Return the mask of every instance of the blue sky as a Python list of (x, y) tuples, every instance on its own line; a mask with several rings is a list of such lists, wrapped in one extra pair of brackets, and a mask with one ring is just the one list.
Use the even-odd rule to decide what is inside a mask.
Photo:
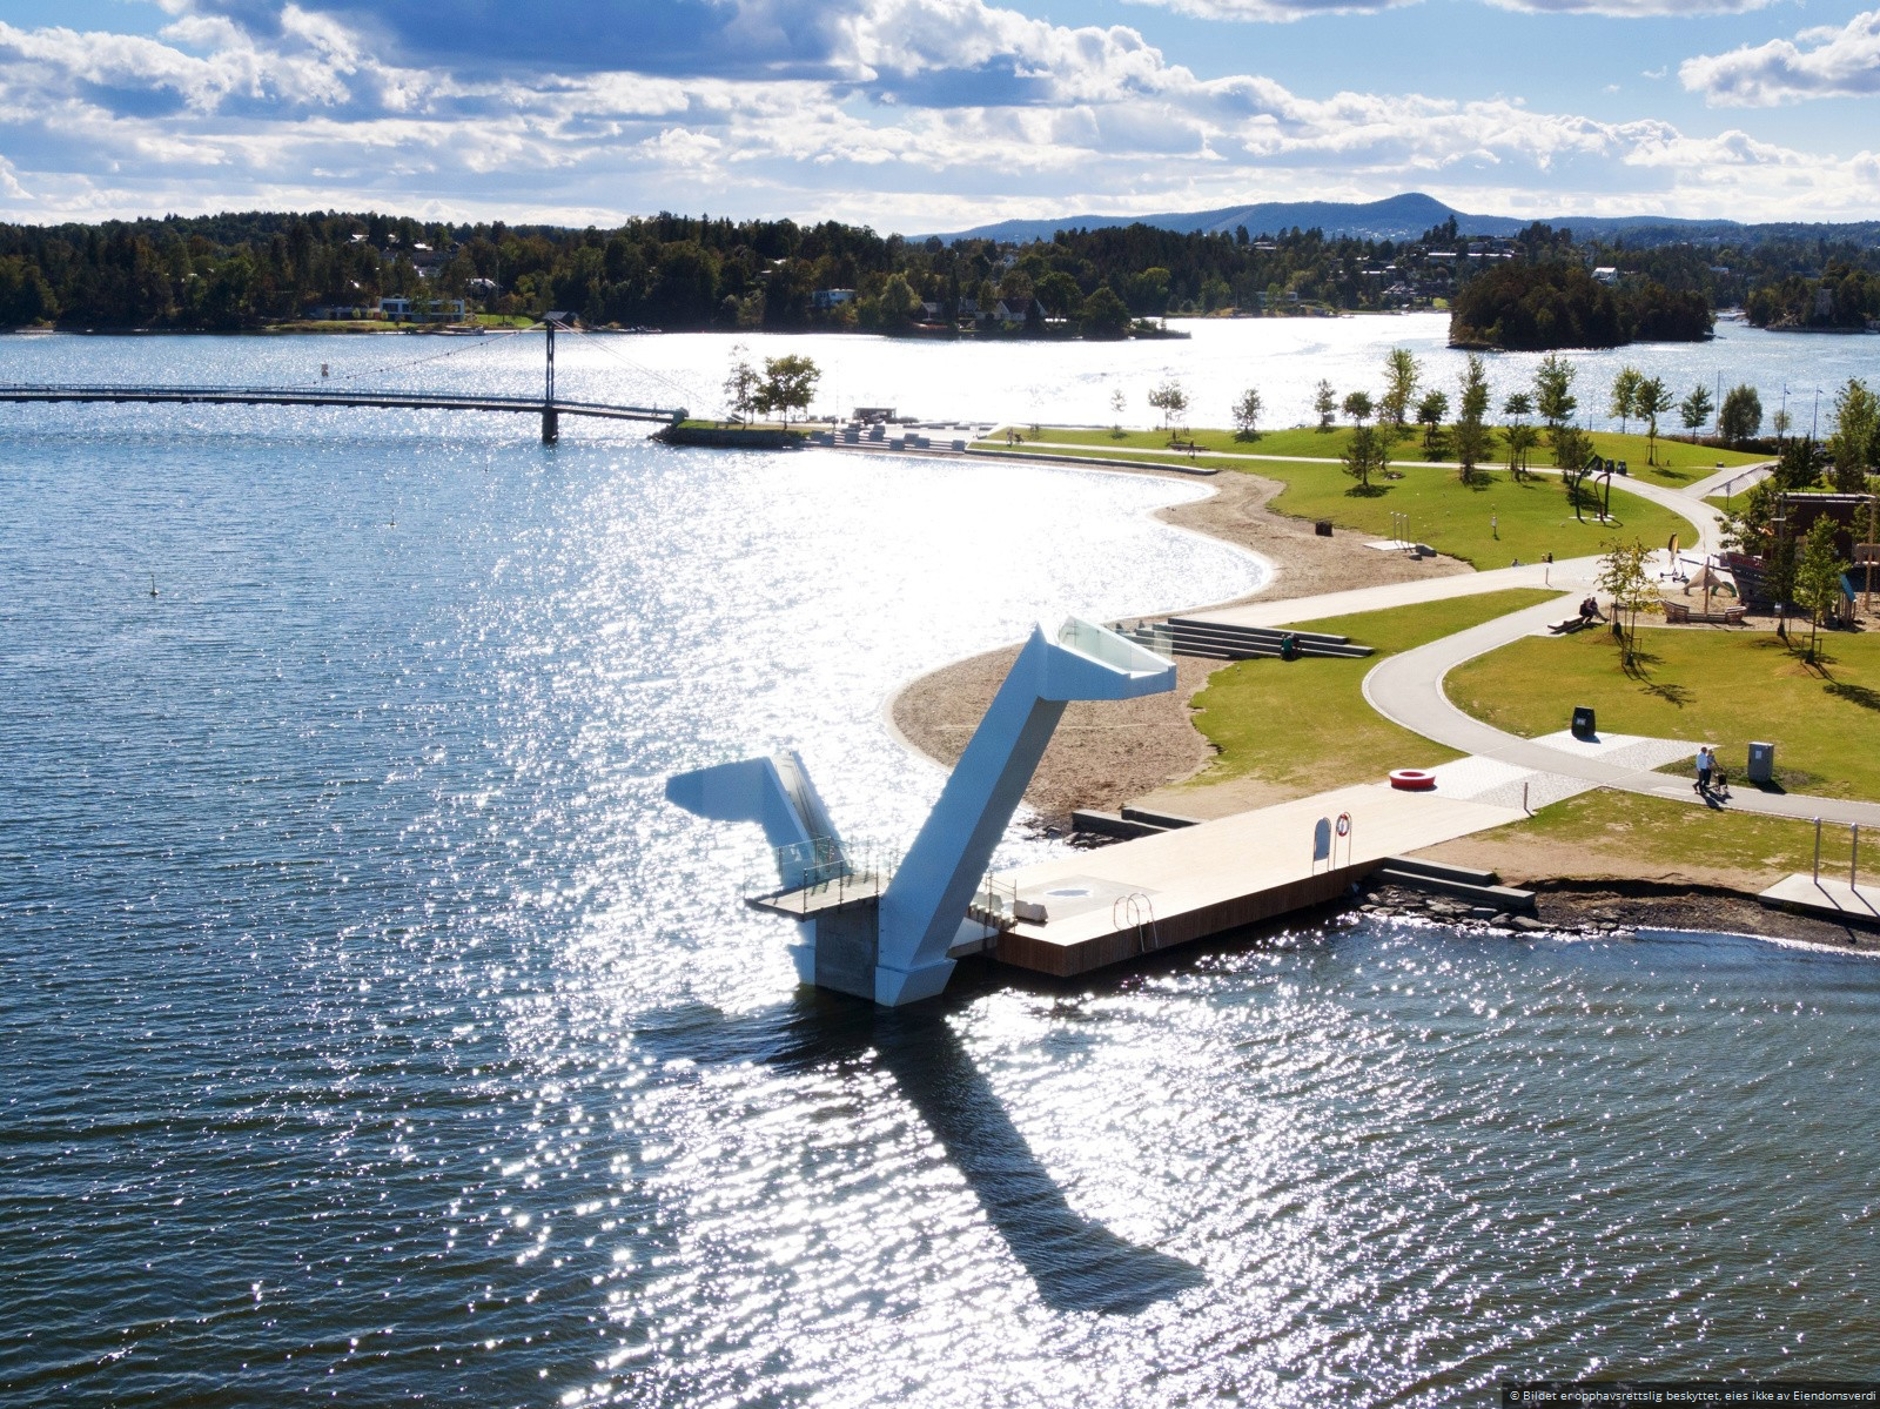
[(422, 215), (605, 223), (658, 210), (843, 219), (916, 232), (1012, 216), (1198, 209), (1266, 199), (1371, 199), (1415, 188), (1468, 210), (1525, 216), (1644, 213), (1760, 219), (1880, 219), (1880, 11), (1855, 3), (1695, 0), (831, 0), (7, 0), (0, 8), (0, 217), (33, 221), (264, 207), (369, 207)]

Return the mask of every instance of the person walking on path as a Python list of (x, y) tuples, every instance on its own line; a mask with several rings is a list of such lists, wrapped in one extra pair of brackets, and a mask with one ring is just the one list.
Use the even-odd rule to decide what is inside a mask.
[(1700, 794), (1708, 795), (1715, 764), (1715, 757), (1708, 745), (1701, 746), (1696, 757), (1696, 772), (1697, 776), (1696, 789)]

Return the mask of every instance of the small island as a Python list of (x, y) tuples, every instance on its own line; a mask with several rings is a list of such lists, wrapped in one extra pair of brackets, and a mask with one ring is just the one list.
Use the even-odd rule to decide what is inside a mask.
[(1638, 341), (1700, 341), (1712, 336), (1714, 320), (1707, 298), (1696, 290), (1674, 291), (1655, 279), (1622, 280), (1615, 269), (1588, 270), (1583, 264), (1562, 259), (1533, 263), (1508, 263), (1483, 273), (1459, 290), (1451, 305), (1450, 344), (1461, 348), (1548, 352), (1565, 348), (1610, 348)]

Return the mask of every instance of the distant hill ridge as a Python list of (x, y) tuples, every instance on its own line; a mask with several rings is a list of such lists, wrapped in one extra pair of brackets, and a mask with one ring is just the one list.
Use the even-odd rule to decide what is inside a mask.
[[(945, 240), (976, 238), (1018, 243), (1049, 239), (1060, 229), (1093, 229), (1143, 224), (1180, 233), (1231, 233), (1243, 225), (1252, 236), (1271, 235), (1293, 228), (1321, 229), (1327, 236), (1399, 241), (1415, 239), (1453, 217), (1463, 235), (1512, 236), (1534, 222), (1513, 217), (1464, 213), (1426, 194), (1411, 192), (1368, 203), (1308, 202), (1267, 202), (1206, 211), (1132, 216), (1076, 215), (1053, 219), (1007, 220), (939, 237)], [(1774, 238), (1826, 238), (1850, 240), (1863, 245), (1880, 245), (1880, 221), (1841, 224), (1784, 222), (1750, 225), (1728, 220), (1692, 220), (1658, 216), (1594, 217), (1548, 217), (1542, 223), (1571, 229), (1576, 237), (1607, 240), (1618, 234), (1650, 245), (1686, 241), (1705, 243), (1743, 242)]]

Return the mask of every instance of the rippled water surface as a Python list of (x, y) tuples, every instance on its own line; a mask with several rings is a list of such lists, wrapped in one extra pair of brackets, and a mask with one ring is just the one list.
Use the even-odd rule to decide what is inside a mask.
[[(9, 1405), (275, 1403), (307, 1392), (349, 1403), (618, 1404), (1454, 1404), (1513, 1374), (1852, 1374), (1875, 1367), (1872, 1044), (1880, 977), (1872, 963), (1715, 937), (1650, 936), (1637, 943), (1482, 942), (1431, 929), (1301, 928), (1069, 989), (966, 973), (943, 1003), (887, 1015), (795, 990), (777, 927), (735, 900), (762, 848), (667, 809), (658, 790), (671, 770), (796, 742), (849, 830), (904, 842), (940, 781), (890, 740), (878, 711), (898, 681), (1069, 609), (1102, 618), (1243, 592), (1260, 566), (1148, 518), (1186, 485), (1043, 469), (666, 451), (587, 427), (547, 451), (514, 419), (72, 407), (6, 411), (0, 447), (0, 1397)], [(44, 340), (0, 342), (0, 380), (60, 359), (96, 375), (258, 380), (290, 360), (383, 358), (389, 341)], [(1049, 848), (1014, 830), (1008, 860)]]

